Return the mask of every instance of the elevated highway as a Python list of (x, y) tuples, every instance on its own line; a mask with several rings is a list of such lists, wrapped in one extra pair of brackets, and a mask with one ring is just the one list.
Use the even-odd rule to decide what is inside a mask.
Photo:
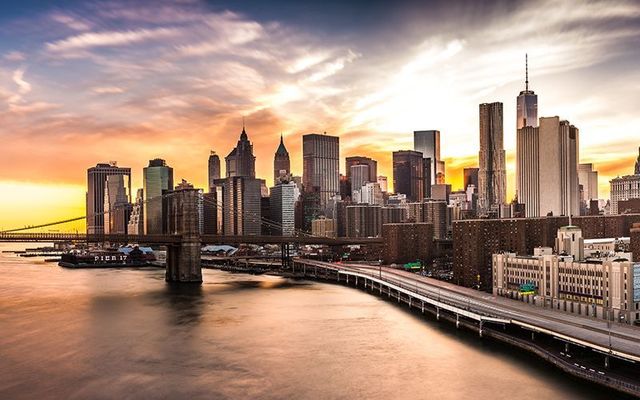
[(293, 263), (298, 268), (306, 266), (332, 269), (341, 280), (359, 278), (372, 282), (378, 287), (388, 287), (395, 291), (410, 296), (418, 302), (423, 301), (434, 306), (477, 321), (492, 322), (514, 325), (528, 330), (534, 333), (539, 332), (552, 336), (567, 343), (589, 348), (600, 353), (632, 362), (640, 362), (640, 328), (627, 325), (574, 315), (547, 308), (543, 308), (492, 295), (403, 271), (386, 267), (376, 267), (353, 264), (337, 264), (296, 258)]
[[(530, 352), (569, 374), (640, 398), (640, 328), (564, 313), (551, 309), (546, 309), (450, 284), (400, 270), (383, 267), (349, 264), (341, 264), (294, 258), (292, 266), (295, 276), (346, 283), (378, 295), (407, 304), (411, 308), (434, 314), (438, 320), (444, 319), (477, 332), (481, 337), (486, 336)], [(622, 367), (611, 370), (611, 361)]]

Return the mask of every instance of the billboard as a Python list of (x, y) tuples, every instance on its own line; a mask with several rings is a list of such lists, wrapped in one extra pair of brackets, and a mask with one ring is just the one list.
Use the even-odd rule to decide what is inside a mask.
[(519, 286), (519, 293), (525, 295), (536, 294), (536, 290), (537, 288), (535, 284), (533, 283), (525, 283)]

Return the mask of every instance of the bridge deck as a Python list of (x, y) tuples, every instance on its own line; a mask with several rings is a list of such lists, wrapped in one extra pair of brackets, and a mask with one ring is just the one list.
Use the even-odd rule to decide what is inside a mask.
[[(102, 242), (168, 245), (181, 243), (182, 235), (142, 235), (108, 234), (60, 233), (0, 233), (0, 242), (86, 242), (97, 243)], [(351, 244), (382, 244), (382, 238), (333, 238), (309, 236), (265, 236), (261, 235), (255, 236), (211, 235), (200, 235), (199, 239), (203, 245), (210, 244), (287, 244), (292, 243), (337, 246)]]

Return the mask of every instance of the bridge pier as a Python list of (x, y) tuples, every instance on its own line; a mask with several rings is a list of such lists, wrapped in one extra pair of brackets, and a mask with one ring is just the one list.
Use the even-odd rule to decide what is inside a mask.
[(201, 249), (202, 243), (199, 228), (199, 190), (191, 188), (181, 188), (171, 192), (167, 198), (167, 233), (182, 236), (181, 243), (167, 247), (166, 273), (165, 278), (167, 282), (202, 283), (201, 258)]
[(202, 276), (200, 260), (201, 258), (201, 243), (198, 237), (197, 239), (185, 240), (180, 244), (167, 247), (166, 272), (165, 278), (167, 282), (196, 283), (202, 283)]

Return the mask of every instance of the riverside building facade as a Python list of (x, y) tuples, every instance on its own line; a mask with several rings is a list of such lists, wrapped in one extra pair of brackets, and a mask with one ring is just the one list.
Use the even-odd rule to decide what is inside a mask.
[(640, 263), (633, 263), (631, 253), (610, 251), (585, 251), (584, 244), (580, 228), (573, 226), (559, 228), (556, 240), (556, 253), (549, 247), (537, 247), (532, 255), (521, 256), (508, 252), (493, 255), (493, 294), (521, 300), (540, 306), (591, 317), (633, 324), (640, 323)]

